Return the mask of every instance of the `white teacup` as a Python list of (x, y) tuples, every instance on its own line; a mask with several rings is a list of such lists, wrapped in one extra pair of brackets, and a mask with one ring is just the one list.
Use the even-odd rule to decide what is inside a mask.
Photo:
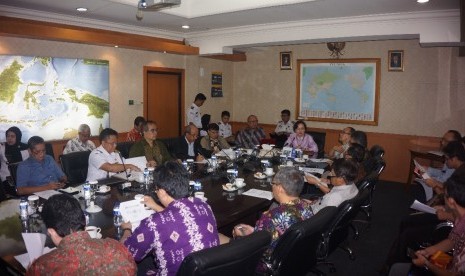
[(269, 176), (272, 175), (273, 175), (274, 171), (273, 173), (273, 168), (266, 168), (265, 170), (265, 174)]
[(104, 193), (109, 191), (110, 189), (110, 187), (106, 185), (103, 185), (99, 187), (99, 192)]
[(139, 201), (139, 202), (143, 200), (144, 196), (143, 194), (136, 194), (134, 197), (134, 199)]
[(205, 193), (203, 192), (195, 192), (194, 195), (194, 197), (198, 198), (202, 200), (206, 199), (205, 198)]
[(253, 150), (254, 149), (246, 149), (246, 153), (249, 155), (252, 154)]
[(309, 160), (309, 155), (305, 154), (303, 155), (303, 159), (307, 160), (308, 158)]
[(244, 186), (245, 186), (244, 179), (242, 178), (236, 178), (235, 181), (234, 185), (235, 183), (236, 187), (240, 188)]
[(100, 234), (101, 230), (99, 227), (93, 226), (87, 226), (85, 229), (91, 238), (96, 238), (100, 235), (97, 234)]

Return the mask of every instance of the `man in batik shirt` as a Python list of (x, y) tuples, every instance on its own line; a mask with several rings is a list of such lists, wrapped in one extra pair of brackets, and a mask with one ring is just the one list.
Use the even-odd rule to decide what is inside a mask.
[(260, 145), (260, 140), (265, 138), (266, 136), (264, 130), (260, 127), (258, 125), (258, 118), (254, 115), (250, 115), (247, 119), (247, 127), (239, 132), (237, 136), (237, 144), (241, 147), (250, 149), (254, 148), (255, 145)]
[(141, 140), (143, 136), (143, 124), (145, 123), (145, 119), (143, 117), (139, 116), (135, 118), (134, 123), (134, 127), (127, 133), (127, 137), (126, 141), (130, 141), (135, 142)]
[(96, 147), (94, 143), (90, 140), (89, 139), (91, 135), (91, 131), (89, 126), (86, 124), (81, 124), (78, 129), (78, 137), (76, 137), (68, 141), (63, 151), (63, 154), (71, 153), (72, 152), (87, 151), (91, 151), (95, 149)]
[(169, 161), (164, 164), (158, 166), (154, 174), (154, 181), (158, 186), (156, 193), (161, 205), (157, 204), (150, 196), (145, 196), (143, 200), (144, 204), (157, 212), (141, 221), (140, 225), (132, 232), (130, 223), (122, 223), (123, 235), (121, 240), (133, 256), (136, 261), (142, 261), (149, 253), (153, 254), (155, 265), (155, 271), (148, 271), (147, 274), (152, 273), (158, 275), (176, 275), (180, 265), (184, 258), (192, 252), (219, 245), (219, 240), (215, 218), (209, 205), (199, 198), (188, 197), (189, 191), (189, 182), (188, 173), (180, 163), (173, 161)]
[[(233, 231), (233, 236), (247, 236), (255, 231), (264, 230), (272, 233), (272, 241), (269, 247), (264, 254), (265, 261), (271, 255), (277, 243), (280, 236), (293, 224), (307, 219), (313, 216), (309, 201), (300, 200), (299, 196), (303, 188), (304, 183), (302, 175), (296, 168), (286, 167), (277, 172), (272, 182), (272, 190), (274, 199), (280, 204), (278, 206), (263, 213), (259, 220), (256, 222), (255, 229), (251, 226), (243, 224), (237, 225)], [(264, 269), (264, 263), (260, 263), (258, 269), (260, 271)]]
[(136, 275), (137, 267), (131, 255), (124, 246), (117, 241), (111, 238), (101, 239), (92, 239), (84, 229), (85, 225), (85, 217), (78, 201), (71, 196), (63, 194), (51, 196), (45, 203), (41, 214), (49, 235), (57, 248), (50, 252), (39, 257), (28, 269), (27, 275)]

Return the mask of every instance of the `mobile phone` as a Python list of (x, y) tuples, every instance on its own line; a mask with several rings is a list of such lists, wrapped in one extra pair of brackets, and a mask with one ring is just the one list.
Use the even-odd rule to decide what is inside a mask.
[(407, 248), (407, 256), (408, 256), (413, 259), (415, 259), (419, 257), (416, 255), (414, 250), (410, 248)]

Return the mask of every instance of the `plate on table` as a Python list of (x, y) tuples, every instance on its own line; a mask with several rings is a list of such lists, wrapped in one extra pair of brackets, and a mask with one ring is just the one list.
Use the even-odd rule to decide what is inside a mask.
[(304, 163), (307, 161), (303, 158), (295, 158), (294, 161), (300, 163)]
[(236, 191), (238, 188), (234, 185), (230, 183), (229, 183), (222, 185), (224, 191), (231, 192)]
[(254, 174), (254, 177), (258, 179), (264, 179), (268, 176), (266, 174), (259, 172), (258, 172)]

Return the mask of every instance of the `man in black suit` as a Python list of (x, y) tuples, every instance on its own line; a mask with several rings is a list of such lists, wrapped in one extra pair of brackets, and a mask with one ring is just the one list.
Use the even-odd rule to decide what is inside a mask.
[(189, 125), (185, 127), (185, 132), (184, 136), (179, 137), (174, 141), (172, 151), (172, 155), (176, 158), (181, 160), (185, 160), (190, 158), (195, 160), (200, 161), (204, 159), (201, 152), (201, 148), (198, 139), (199, 133), (199, 129), (193, 125)]

